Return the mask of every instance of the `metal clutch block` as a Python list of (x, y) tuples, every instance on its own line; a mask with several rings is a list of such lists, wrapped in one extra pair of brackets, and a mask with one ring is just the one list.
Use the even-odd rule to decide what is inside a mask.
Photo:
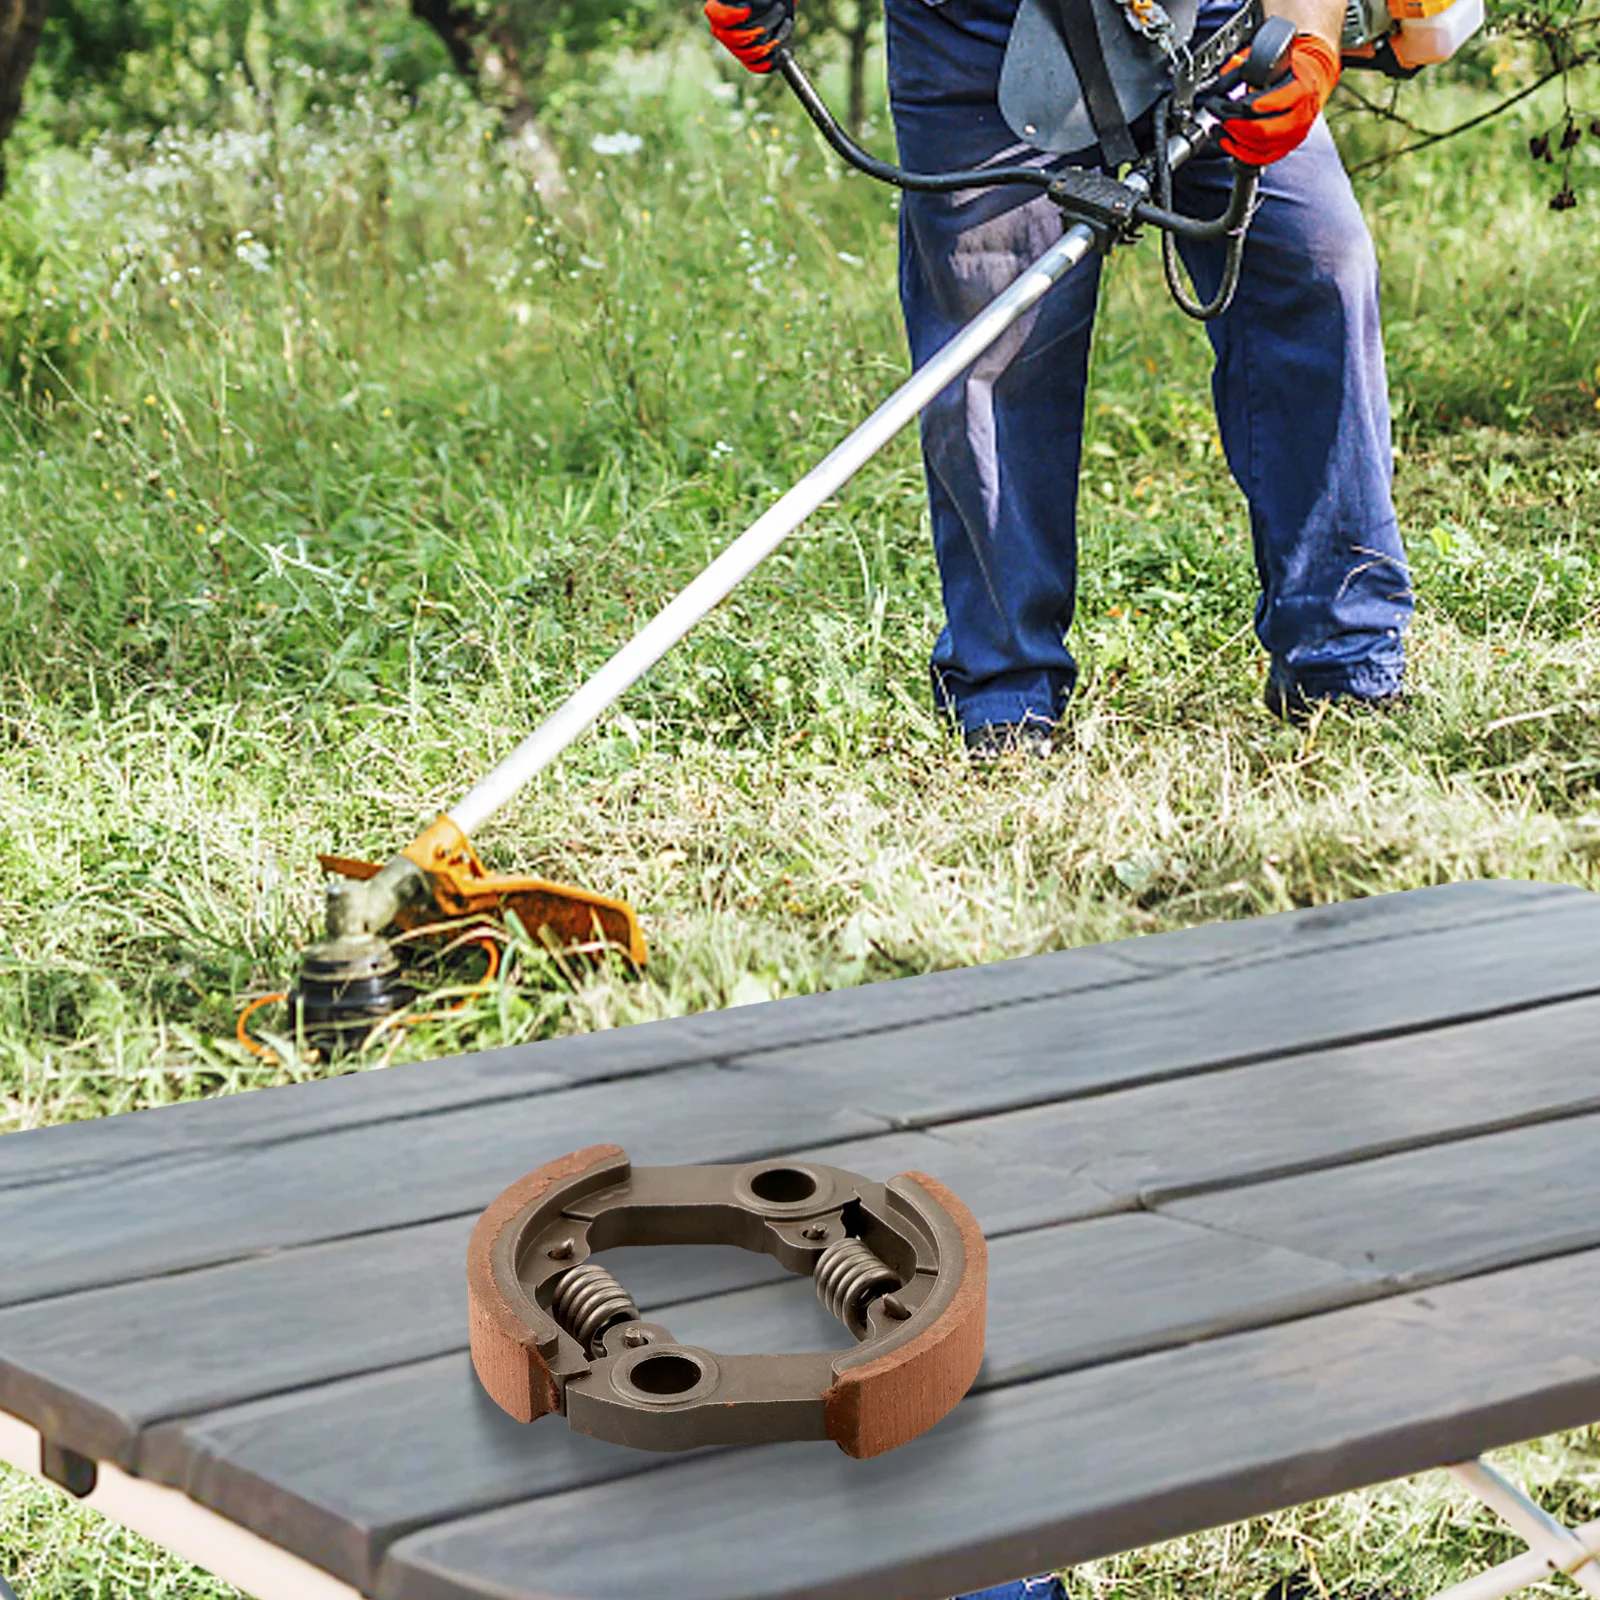
[[(901, 1445), (941, 1420), (969, 1390), (983, 1357), (987, 1258), (982, 1233), (965, 1205), (934, 1178), (908, 1171), (882, 1184), (828, 1165), (783, 1159), (728, 1166), (634, 1168), (617, 1146), (594, 1146), (541, 1166), (508, 1188), (485, 1210), (467, 1253), (472, 1357), (481, 1384), (498, 1405), (521, 1422), (560, 1412), (581, 1432), (635, 1448), (660, 1451), (783, 1440), (832, 1439), (852, 1457), (870, 1457)], [(591, 1256), (609, 1247), (717, 1243), (770, 1254), (793, 1273), (813, 1278), (820, 1300), (859, 1340), (853, 1349), (789, 1355), (724, 1355), (678, 1343), (666, 1327), (642, 1317), (627, 1290)]]

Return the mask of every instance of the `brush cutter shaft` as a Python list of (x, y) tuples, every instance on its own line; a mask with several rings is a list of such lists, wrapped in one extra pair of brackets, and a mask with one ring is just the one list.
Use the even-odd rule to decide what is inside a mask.
[[(785, 494), (460, 801), (447, 815), (468, 836), (505, 806), (772, 553), (1092, 250), (1095, 234), (1081, 222), (1069, 228), (1057, 242), (855, 430)], [(1177, 168), (1194, 152), (1189, 140), (1179, 135), (1169, 141), (1169, 165)], [(1148, 194), (1148, 179), (1137, 169), (1122, 181)]]
[(1078, 224), (754, 523), (497, 767), (484, 777), (449, 814), (469, 836), (560, 754), (888, 443), (1050, 289), (1093, 246), (1090, 229)]

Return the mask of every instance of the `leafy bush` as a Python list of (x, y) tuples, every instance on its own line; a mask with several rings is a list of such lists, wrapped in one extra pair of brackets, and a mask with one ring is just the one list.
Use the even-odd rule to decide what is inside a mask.
[(60, 393), (59, 374), (66, 368), (82, 338), (72, 295), (52, 280), (48, 253), (34, 240), (14, 210), (0, 213), (0, 388), (17, 396), (26, 406), (37, 397)]

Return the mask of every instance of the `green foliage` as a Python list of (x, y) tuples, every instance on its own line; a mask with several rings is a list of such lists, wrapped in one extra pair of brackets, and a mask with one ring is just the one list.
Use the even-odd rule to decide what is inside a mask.
[[(413, 95), (431, 78), (451, 70), (451, 57), (437, 34), (400, 0), (53, 0), (32, 91), (45, 100), (40, 113), (58, 138), (76, 143), (102, 130), (157, 130), (178, 122), (204, 124), (226, 115), (238, 71), (257, 92), (270, 92), (278, 62), (288, 59), (334, 80), (358, 75)], [(571, 76), (594, 50), (626, 43), (649, 46), (680, 12), (678, 6), (652, 0), (463, 0), (454, 8), (487, 49), (514, 56), (514, 70), (531, 82), (553, 68)]]
[(156, 130), (179, 122), (204, 123), (226, 114), (238, 73), (260, 90), (271, 85), (276, 60), (289, 57), (313, 70), (335, 75), (363, 74), (411, 90), (450, 66), (439, 40), (395, 0), (352, 8), (350, 0), (110, 0), (53, 0), (31, 94), (44, 99), (40, 112), (60, 139), (75, 144), (101, 131)]
[[(774, 88), (754, 88), (692, 40), (549, 71), (544, 129), (569, 190), (549, 197), (496, 116), (455, 79), (259, 50), (249, 74), (168, 67), (82, 93), (128, 96), (118, 129), (56, 147), (38, 122), (0, 235), (0, 294), (10, 378), (0, 415), (0, 1126), (64, 1120), (326, 1072), (283, 1040), (277, 1062), (250, 1055), (233, 1037), (240, 998), (281, 988), (318, 910), (317, 850), (383, 855), (453, 798), (889, 391), (906, 367), (894, 296), (894, 197), (842, 173)], [(501, 979), (451, 1018), (379, 1039), (359, 1065), (448, 1053), (1456, 878), (1508, 876), (1600, 883), (1600, 579), (1595, 277), (1518, 143), (1560, 113), (1556, 84), (1496, 125), (1436, 147), (1363, 184), (1385, 269), (1400, 501), (1420, 598), (1411, 713), (1379, 724), (1336, 712), (1300, 736), (1261, 714), (1248, 526), (1214, 436), (1205, 339), (1166, 304), (1149, 246), (1116, 258), (1097, 341), (1082, 501), (1084, 579), (1074, 636), (1085, 674), (1056, 764), (974, 777), (926, 706), (926, 655), (941, 616), (915, 441), (904, 437), (604, 719), (480, 844), (487, 858), (627, 896), (642, 908), (655, 953), (647, 976), (564, 971), (524, 936), (509, 939)], [(1361, 1576), (1422, 1595), (1469, 1569), (1486, 1544), (1456, 1509), (1360, 1500), (1345, 1526), (1324, 1511), (1080, 1574), (1084, 1596), (1192, 1591), (1253, 1595), (1312, 1548), (1352, 1594)], [(27, 1595), (210, 1594), (185, 1568), (7, 1481), (0, 1548)], [(1440, 79), (1415, 89), (1416, 114), (1449, 123), (1489, 105), (1490, 91)], [(1378, 1516), (1396, 1536), (1361, 1565), (1354, 1534)], [(282, 5), (278, 23), (315, 33), (321, 10)], [(239, 16), (201, 0), (195, 32)], [(165, 104), (207, 109), (154, 132)], [(1341, 128), (1356, 157), (1376, 130)]]
[(579, 67), (597, 51), (651, 46), (679, 19), (699, 10), (684, 0), (560, 0), (472, 0), (485, 25), (518, 42), (528, 60), (541, 70), (555, 63), (568, 70)]
[(72, 360), (73, 349), (80, 338), (70, 306), (50, 282), (47, 258), (16, 215), (0, 212), (0, 388), (16, 396), (25, 407), (57, 390), (55, 375)]
[[(17, 201), (10, 326), (54, 329), (31, 357), (34, 389), (0, 411), (0, 649), (7, 809), (34, 819), (0, 864), (6, 902), (41, 910), (7, 925), (13, 962), (0, 1011), (0, 1063), (30, 1084), (41, 1060), (90, 1107), (125, 1092), (101, 1056), (144, 1061), (128, 1093), (182, 1096), (262, 1072), (228, 1040), (236, 995), (282, 976), (315, 909), (309, 850), (389, 848), (561, 696), (893, 386), (905, 358), (893, 299), (894, 197), (843, 175), (781, 97), (741, 94), (700, 44), (618, 58), (610, 79), (569, 82), (549, 113), (569, 195), (552, 210), (492, 113), (452, 78), (408, 94), (278, 61), (270, 95), (234, 92), (210, 127), (112, 139), (31, 162)], [(659, 668), (509, 825), (498, 847), (513, 858), (529, 840), (549, 870), (644, 899), (664, 925), (658, 981), (547, 990), (531, 949), (492, 1014), (389, 1042), (410, 1053), (722, 1002), (756, 969), (778, 989), (834, 986), (863, 976), (1413, 882), (1421, 872), (1534, 871), (1586, 881), (1593, 758), (1581, 718), (1517, 719), (1543, 704), (1586, 704), (1597, 667), (1578, 641), (1600, 602), (1600, 576), (1583, 530), (1596, 511), (1594, 278), (1490, 131), (1392, 170), (1367, 190), (1389, 280), (1389, 343), (1403, 456), (1399, 488), (1425, 608), (1417, 639), (1423, 713), (1367, 755), (1352, 735), (1312, 787), (1257, 711), (1248, 536), (1209, 414), (1206, 340), (1169, 309), (1146, 250), (1117, 258), (1099, 339), (1084, 481), (1084, 583), (1075, 635), (1086, 668), (1078, 763), (1018, 810), (973, 800), (925, 707), (925, 657), (939, 614), (915, 448), (906, 437)], [(55, 883), (114, 883), (113, 903), (141, 907), (134, 928), (43, 915)], [(1472, 776), (1483, 759), (1523, 762), (1549, 828), (1530, 839), (1520, 801)], [(843, 932), (868, 891), (904, 912), (891, 939)], [(812, 827), (813, 785), (870, 795), (850, 818)], [(1218, 821), (1217, 783), (1276, 798)], [(999, 839), (1011, 862), (999, 902), (980, 884)], [(1469, 110), (1470, 90), (1441, 86), (1433, 109)], [(1107, 803), (1090, 826), (1073, 802), (1079, 786)], [(1353, 832), (1326, 792), (1365, 816)], [(1472, 187), (1450, 181), (1469, 149)]]

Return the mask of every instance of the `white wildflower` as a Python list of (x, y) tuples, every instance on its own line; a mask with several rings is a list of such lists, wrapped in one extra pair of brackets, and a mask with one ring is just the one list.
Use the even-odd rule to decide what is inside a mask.
[(271, 252), (263, 242), (255, 240), (237, 245), (235, 253), (237, 258), (258, 273), (264, 273), (270, 270)]
[(612, 134), (598, 134), (591, 140), (591, 149), (597, 154), (604, 156), (636, 155), (643, 147), (643, 140), (639, 135), (620, 131)]

